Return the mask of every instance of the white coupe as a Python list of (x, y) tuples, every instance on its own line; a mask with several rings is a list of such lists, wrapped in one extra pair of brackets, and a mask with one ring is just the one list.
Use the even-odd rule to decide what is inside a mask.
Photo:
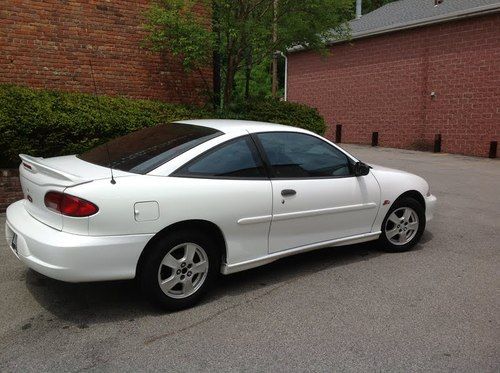
[(208, 289), (218, 273), (229, 274), (265, 264), (286, 256), (321, 248), (378, 240), (380, 246), (390, 251), (406, 251), (417, 243), (433, 213), (436, 199), (430, 192), (428, 183), (419, 176), (387, 168), (366, 165), (333, 143), (311, 132), (297, 128), (261, 122), (218, 120), (190, 120), (143, 129), (113, 140), (80, 155), (41, 158), (21, 155), (20, 176), (24, 199), (9, 206), (6, 215), (6, 235), (10, 248), (19, 259), (34, 270), (52, 278), (72, 282), (137, 279), (144, 293), (155, 302), (168, 309), (181, 309), (195, 304)]

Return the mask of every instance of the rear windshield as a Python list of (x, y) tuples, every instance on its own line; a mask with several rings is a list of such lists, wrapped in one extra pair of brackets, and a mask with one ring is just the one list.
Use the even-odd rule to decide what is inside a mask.
[(146, 174), (177, 156), (198, 145), (223, 133), (211, 128), (179, 123), (173, 123), (154, 126), (142, 129), (110, 141), (79, 155), (78, 158), (91, 163), (128, 172), (140, 174)]

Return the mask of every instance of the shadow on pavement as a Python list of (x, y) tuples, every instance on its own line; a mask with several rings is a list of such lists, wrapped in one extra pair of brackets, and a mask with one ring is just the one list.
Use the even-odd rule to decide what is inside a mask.
[[(118, 281), (74, 284), (54, 280), (28, 269), (26, 277), (26, 286), (38, 303), (49, 312), (61, 320), (75, 325), (81, 328), (85, 328), (92, 324), (112, 322), (123, 320), (132, 320), (150, 315), (160, 315), (164, 312), (153, 306), (142, 297), (134, 281)], [(294, 281), (310, 274), (355, 262), (368, 260), (383, 254), (377, 247), (375, 242), (354, 245), (322, 249), (285, 258), (264, 266), (227, 276), (220, 276), (217, 286), (207, 295), (203, 303), (208, 304), (215, 302), (220, 298), (237, 296), (264, 287)], [(426, 230), (420, 244), (414, 250), (421, 250), (424, 243), (432, 239), (432, 234)]]

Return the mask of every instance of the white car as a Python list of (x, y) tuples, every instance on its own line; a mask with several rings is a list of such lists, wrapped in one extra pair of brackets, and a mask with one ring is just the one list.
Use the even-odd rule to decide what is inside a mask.
[(168, 309), (178, 309), (190, 306), (199, 300), (219, 273), (229, 274), (265, 264), (286, 256), (319, 248), (351, 244), (378, 239), (381, 246), (390, 251), (406, 251), (418, 242), (433, 211), (436, 199), (430, 192), (427, 182), (419, 176), (387, 168), (366, 165), (331, 142), (311, 132), (298, 128), (259, 122), (220, 120), (190, 120), (143, 129), (113, 140), (82, 154), (49, 158), (37, 158), (21, 154), (20, 176), (24, 199), (9, 206), (6, 215), (6, 234), (9, 245), (16, 256), (32, 269), (52, 278), (72, 282), (117, 280), (137, 278), (143, 291), (153, 300)]

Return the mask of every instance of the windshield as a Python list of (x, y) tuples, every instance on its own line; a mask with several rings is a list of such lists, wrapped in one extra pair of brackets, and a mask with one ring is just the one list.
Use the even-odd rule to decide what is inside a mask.
[(222, 132), (210, 128), (180, 123), (171, 123), (145, 128), (117, 138), (79, 155), (78, 158), (91, 163), (106, 167), (139, 174), (146, 174), (177, 156), (198, 145), (222, 134)]

